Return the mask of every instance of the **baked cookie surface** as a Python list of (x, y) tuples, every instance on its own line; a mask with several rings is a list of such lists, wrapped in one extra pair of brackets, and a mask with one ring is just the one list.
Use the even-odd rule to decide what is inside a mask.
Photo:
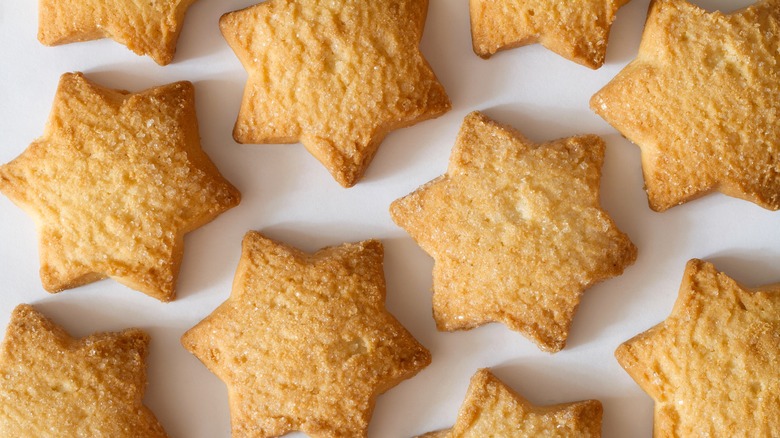
[(230, 298), (182, 337), (182, 343), (228, 386), (233, 436), (264, 437), (279, 436), (292, 431), (302, 431), (312, 437), (365, 437), (376, 397), (404, 380), (413, 376), (430, 363), (430, 355), (384, 307), (385, 293), (382, 244), (376, 240), (325, 248), (311, 255), (271, 240), (256, 232), (249, 232), (244, 239), (242, 253)]
[(428, 7), (428, 0), (270, 0), (248, 8), (226, 14), (220, 20), (221, 32), (249, 74), (233, 136), (238, 143), (291, 143), (299, 141), (319, 160), (342, 186), (350, 187), (360, 179), (384, 137), (390, 131), (438, 116), (450, 109), (450, 101), (419, 49)]
[(720, 436), (739, 437), (776, 436), (780, 435), (780, 346), (780, 287), (775, 285), (754, 289), (743, 287), (708, 263), (694, 259), (687, 264), (677, 300), (669, 317), (660, 324), (622, 344), (615, 352), (618, 361), (628, 373), (655, 402), (654, 436)]
[(452, 429), (428, 433), (417, 438), (481, 438), (488, 437), (539, 438), (597, 438), (601, 436), (601, 427), (603, 408), (599, 400), (591, 400), (547, 406), (534, 406), (529, 402), (498, 379), (487, 369), (481, 369), (472, 378), (464, 401), (459, 411), (456, 423)]
[(549, 0), (470, 0), (470, 10), (473, 50), (480, 57), (487, 58), (502, 50), (538, 43), (563, 57), (596, 70), (604, 64), (610, 28), (618, 9), (631, 0), (583, 0), (571, 1)]
[(652, 4), (637, 58), (591, 99), (591, 108), (641, 149), (642, 165), (650, 208), (661, 211), (704, 195), (714, 190), (753, 202), (762, 207), (773, 210), (780, 208), (780, 49), (780, 3), (776, 0), (765, 0), (733, 13), (708, 12), (683, 0), (656, 0)]
[(0, 352), (0, 436), (33, 438), (58, 437), (135, 438), (162, 438), (167, 436), (153, 414), (142, 402), (146, 384), (146, 359), (148, 352), (149, 336), (141, 330), (131, 329), (113, 333), (97, 333), (81, 339), (73, 338), (29, 305), (20, 305), (13, 311)]
[(596, 282), (618, 275), (635, 260), (637, 251), (627, 236), (618, 229), (599, 204), (599, 185), (605, 145), (598, 136), (580, 136), (537, 145), (530, 142), (514, 129), (497, 123), (476, 112), (467, 116), (458, 135), (446, 174), (424, 185), (410, 195), (393, 202), (390, 208), (391, 218), (434, 258), (433, 285), (433, 310), (438, 328), (442, 330), (468, 329), (490, 322), (498, 321), (523, 334), (545, 351), (556, 352), (564, 347), (573, 315), (583, 291)]
[(195, 0), (39, 0), (39, 23), (38, 38), (41, 43), (49, 46), (98, 39), (108, 37), (126, 46), (138, 55), (148, 55), (160, 65), (167, 65), (172, 61), (186, 11)]
[(194, 88), (190, 82), (180, 82), (135, 93), (104, 88), (89, 81), (79, 73), (69, 73), (62, 76), (43, 136), (32, 143), (19, 157), (0, 167), (0, 190), (35, 219), (39, 234), (40, 274), (45, 290), (56, 292), (109, 277), (160, 300), (169, 301), (175, 297), (175, 285), (182, 256), (184, 234), (208, 222), (224, 211), (238, 204), (241, 194), (223, 178), (201, 148), (194, 102)]

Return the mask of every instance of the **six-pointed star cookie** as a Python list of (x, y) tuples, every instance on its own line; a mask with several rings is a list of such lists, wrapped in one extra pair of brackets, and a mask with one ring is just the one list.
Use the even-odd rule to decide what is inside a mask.
[(390, 210), (393, 220), (408, 232), (434, 259), (433, 309), (438, 328), (445, 330), (467, 329), (497, 320), (529, 337), (543, 350), (554, 352), (563, 348), (574, 312), (584, 289), (601, 280), (618, 275), (636, 259), (636, 248), (599, 206), (599, 183), (605, 145), (599, 137), (593, 135), (568, 138), (535, 146), (512, 128), (500, 125), (475, 111), (466, 117), (454, 148), (447, 173), (392, 204)]
[(637, 58), (591, 99), (591, 108), (641, 149), (642, 164), (650, 208), (662, 211), (715, 190), (753, 202), (767, 209), (777, 210), (780, 206), (780, 7), (777, 0), (764, 0), (733, 14), (709, 13), (683, 0), (657, 0), (652, 5)]
[(472, 378), (463, 404), (460, 409), (456, 423), (451, 430), (426, 433), (421, 438), (535, 437), (566, 438), (570, 437), (589, 438), (597, 438), (601, 436), (602, 406), (598, 400), (591, 400), (540, 407), (534, 406), (498, 379), (487, 369), (481, 369)]
[(240, 143), (289, 143), (300, 141), (328, 170), (340, 185), (350, 187), (360, 179), (382, 140), (389, 131), (438, 116), (451, 108), (450, 101), (419, 49), (428, 6), (428, 0), (270, 0), (249, 8), (224, 15), (220, 21), (222, 33), (248, 72), (249, 76), (233, 137)]
[(147, 90), (136, 94), (104, 88), (90, 82), (79, 73), (62, 75), (44, 134), (16, 159), (0, 167), (0, 191), (35, 218), (40, 237), (41, 279), (46, 290), (55, 292), (108, 277), (163, 301), (174, 299), (176, 279), (182, 256), (184, 234), (208, 222), (222, 212), (238, 204), (241, 195), (221, 175), (201, 149), (194, 103), (194, 88), (190, 82), (180, 82)]
[(603, 65), (605, 57), (610, 28), (618, 9), (631, 0), (583, 0), (571, 1), (549, 0), (470, 0), (470, 10), (473, 50), (478, 55), (486, 59), (500, 50), (518, 47), (539, 42), (545, 47), (566, 58), (596, 70)]
[(38, 40), (45, 45), (57, 45), (108, 37), (124, 45), (139, 55), (148, 55), (160, 65), (168, 65), (174, 56), (177, 40), (182, 27), (186, 11), (195, 0), (39, 0), (39, 25)]
[(365, 437), (376, 396), (415, 374), (430, 363), (430, 355), (384, 307), (385, 289), (383, 270), (383, 246), (375, 240), (326, 248), (311, 255), (270, 240), (255, 231), (245, 237), (231, 297), (216, 310), (182, 337), (182, 344), (228, 385), (234, 436), (251, 437), (278, 436), (294, 430), (302, 431), (313, 437)]
[(74, 339), (29, 305), (20, 305), (13, 311), (0, 354), (0, 437), (84, 437), (141, 438), (166, 437), (165, 432), (152, 413), (142, 402), (146, 384), (146, 359), (148, 352), (149, 336), (141, 330), (130, 329), (115, 333), (99, 333), (80, 339)]
[(687, 264), (677, 300), (671, 314), (665, 321), (621, 345), (615, 354), (620, 363), (637, 383), (655, 400), (654, 436), (722, 436), (737, 437), (780, 436), (780, 296), (780, 289), (777, 285), (756, 289), (745, 288), (724, 274), (717, 271), (712, 264), (693, 259)]

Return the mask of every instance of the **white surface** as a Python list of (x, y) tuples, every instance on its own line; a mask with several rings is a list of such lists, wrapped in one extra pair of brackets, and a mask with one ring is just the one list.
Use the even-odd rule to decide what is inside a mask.
[[(0, 328), (5, 326), (11, 309), (21, 302), (32, 303), (75, 336), (136, 326), (152, 333), (147, 402), (172, 437), (210, 438), (230, 436), (226, 387), (179, 344), (178, 337), (228, 297), (243, 234), (253, 228), (308, 251), (347, 241), (381, 238), (386, 247), (387, 307), (434, 355), (431, 367), (379, 397), (369, 432), (371, 437), (407, 437), (453, 424), (471, 375), (480, 367), (493, 367), (497, 375), (536, 405), (595, 398), (604, 402), (603, 437), (651, 436), (653, 403), (618, 366), (612, 354), (618, 344), (666, 318), (674, 302), (685, 262), (692, 257), (705, 258), (741, 282), (755, 286), (780, 280), (778, 215), (746, 202), (715, 194), (661, 214), (649, 210), (642, 184), (638, 150), (588, 109), (588, 98), (636, 55), (649, 0), (635, 0), (621, 10), (614, 25), (605, 67), (593, 72), (536, 45), (504, 52), (485, 62), (471, 52), (467, 0), (431, 0), (422, 49), (453, 101), (453, 110), (438, 119), (394, 132), (385, 140), (364, 179), (353, 189), (342, 189), (301, 145), (236, 145), (230, 136), (246, 75), (217, 30), (220, 14), (250, 5), (254, 0), (199, 1), (189, 10), (173, 64), (163, 68), (108, 39), (51, 48), (38, 44), (36, 2), (1, 0), (0, 17), (0, 162), (10, 161), (42, 133), (60, 73), (80, 70), (93, 80), (110, 87), (137, 90), (178, 80), (194, 82), (203, 148), (244, 195), (241, 205), (187, 236), (177, 300), (167, 305), (108, 280), (51, 296), (42, 289), (38, 275), (37, 238), (32, 221), (5, 197), (0, 197)], [(601, 188), (603, 206), (639, 248), (639, 260), (621, 276), (587, 290), (573, 324), (567, 348), (554, 356), (539, 351), (529, 340), (495, 323), (467, 332), (437, 333), (431, 315), (431, 260), (389, 217), (388, 204), (443, 172), (463, 116), (476, 109), (515, 127), (536, 142), (584, 133), (599, 133), (608, 143)], [(707, 9), (732, 9), (751, 3), (744, 0), (698, 0)]]

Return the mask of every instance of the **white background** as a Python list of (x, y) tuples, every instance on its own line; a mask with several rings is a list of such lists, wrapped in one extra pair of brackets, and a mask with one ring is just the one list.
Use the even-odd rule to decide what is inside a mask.
[[(142, 327), (152, 335), (146, 402), (172, 437), (210, 438), (230, 436), (226, 386), (178, 344), (180, 335), (228, 298), (244, 232), (254, 229), (308, 251), (348, 241), (381, 238), (386, 248), (387, 307), (432, 352), (433, 365), (379, 397), (368, 434), (374, 437), (406, 437), (453, 424), (471, 375), (480, 367), (492, 367), (499, 377), (537, 405), (596, 398), (604, 403), (604, 437), (649, 437), (652, 429), (652, 402), (617, 365), (612, 352), (621, 342), (666, 318), (674, 302), (685, 262), (694, 257), (709, 259), (721, 270), (749, 286), (780, 281), (779, 216), (747, 202), (715, 194), (659, 214), (648, 209), (637, 149), (588, 109), (588, 99), (636, 55), (649, 0), (634, 0), (620, 11), (613, 26), (606, 65), (596, 72), (564, 59), (536, 45), (502, 52), (486, 62), (471, 51), (467, 0), (431, 0), (422, 49), (453, 101), (453, 110), (440, 118), (389, 134), (361, 182), (352, 189), (342, 189), (301, 145), (237, 145), (230, 136), (247, 75), (218, 32), (217, 21), (221, 14), (253, 4), (252, 0), (200, 0), (189, 9), (173, 64), (163, 68), (108, 39), (50, 48), (37, 43), (37, 2), (1, 0), (0, 5), (0, 163), (10, 161), (42, 133), (60, 73), (79, 70), (100, 84), (134, 91), (182, 79), (194, 82), (203, 148), (244, 195), (241, 205), (187, 236), (176, 301), (167, 305), (108, 280), (51, 296), (42, 289), (38, 275), (37, 237), (32, 221), (6, 198), (0, 195), (0, 327), (5, 327), (11, 310), (19, 303), (31, 303), (75, 336), (130, 327)], [(431, 315), (431, 260), (389, 217), (388, 204), (443, 172), (463, 116), (478, 109), (538, 142), (583, 133), (600, 134), (608, 144), (601, 187), (602, 205), (639, 248), (639, 260), (622, 275), (586, 291), (565, 350), (553, 355), (540, 352), (530, 341), (496, 323), (466, 332), (437, 333)], [(746, 0), (698, 0), (703, 8), (732, 10), (750, 3)]]

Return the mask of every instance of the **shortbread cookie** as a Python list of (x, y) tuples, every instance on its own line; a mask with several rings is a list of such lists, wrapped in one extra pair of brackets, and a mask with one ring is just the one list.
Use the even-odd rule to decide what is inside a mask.
[(601, 67), (604, 62), (611, 25), (619, 8), (631, 0), (580, 0), (572, 1), (550, 0), (470, 0), (470, 10), (473, 50), (478, 55), (487, 58), (501, 50), (537, 43), (568, 59), (593, 69)]
[(29, 305), (19, 305), (13, 312), (0, 352), (0, 436), (36, 438), (55, 437), (136, 438), (167, 437), (166, 433), (148, 408), (141, 403), (146, 385), (146, 359), (148, 352), (149, 336), (141, 330), (130, 329), (115, 333), (97, 333), (81, 339), (73, 338)]
[(311, 255), (270, 240), (256, 232), (249, 232), (244, 239), (242, 254), (230, 298), (182, 337), (182, 344), (228, 385), (233, 436), (250, 437), (279, 436), (291, 431), (303, 431), (311, 437), (365, 437), (376, 397), (419, 371), (430, 363), (430, 355), (385, 308), (385, 290), (382, 243), (375, 240), (326, 248)]
[(160, 65), (168, 65), (173, 58), (186, 11), (195, 0), (39, 0), (39, 23), (38, 38), (41, 43), (49, 46), (98, 39), (108, 37), (126, 46), (138, 55), (148, 55)]
[(591, 400), (540, 407), (534, 406), (498, 379), (488, 369), (481, 369), (472, 377), (465, 400), (459, 411), (457, 421), (452, 429), (428, 433), (417, 438), (480, 438), (489, 437), (538, 438), (542, 437), (579, 438), (597, 438), (601, 436), (602, 406), (598, 400)]
[(238, 143), (291, 143), (299, 141), (321, 162), (341, 186), (350, 187), (360, 179), (386, 133), (440, 115), (452, 108), (449, 99), (419, 49), (428, 6), (428, 0), (268, 0), (260, 4), (224, 15), (220, 21), (222, 33), (249, 74), (233, 136)]
[(670, 316), (660, 324), (622, 344), (614, 354), (628, 373), (655, 401), (654, 437), (710, 436), (727, 437), (780, 437), (780, 295), (780, 286), (775, 285), (754, 289), (743, 287), (708, 263), (694, 259), (687, 263), (678, 297)]
[(591, 99), (591, 108), (641, 149), (642, 165), (650, 208), (661, 211), (696, 198), (714, 190), (750, 201), (770, 210), (780, 209), (780, 65), (780, 2), (773, 0), (760, 1), (749, 7), (733, 13), (708, 12), (683, 0), (657, 0), (652, 4), (637, 58)]
[(416, 438), (447, 438), (450, 432), (450, 430), (437, 430), (439, 431), (434, 431), (426, 433), (422, 435), (420, 435)]
[(538, 145), (532, 143), (512, 128), (501, 125), (476, 112), (466, 117), (451, 156), (447, 173), (392, 204), (390, 210), (394, 222), (404, 228), (435, 261), (433, 276), (433, 312), (439, 330), (469, 329), (489, 322), (500, 321), (534, 341), (543, 351), (556, 352), (564, 347), (574, 312), (585, 289), (597, 282), (618, 275), (635, 260), (637, 251), (627, 236), (620, 231), (599, 205), (599, 184), (605, 145), (599, 137), (593, 135), (568, 138)]
[(35, 219), (40, 237), (41, 279), (46, 290), (56, 292), (108, 277), (163, 301), (174, 299), (174, 289), (183, 251), (183, 234), (208, 222), (222, 212), (238, 204), (241, 194), (223, 178), (201, 149), (194, 103), (194, 89), (190, 82), (180, 82), (134, 93), (103, 88), (89, 81), (79, 73), (70, 73), (62, 76), (44, 134), (16, 159), (0, 167), (0, 190)]

